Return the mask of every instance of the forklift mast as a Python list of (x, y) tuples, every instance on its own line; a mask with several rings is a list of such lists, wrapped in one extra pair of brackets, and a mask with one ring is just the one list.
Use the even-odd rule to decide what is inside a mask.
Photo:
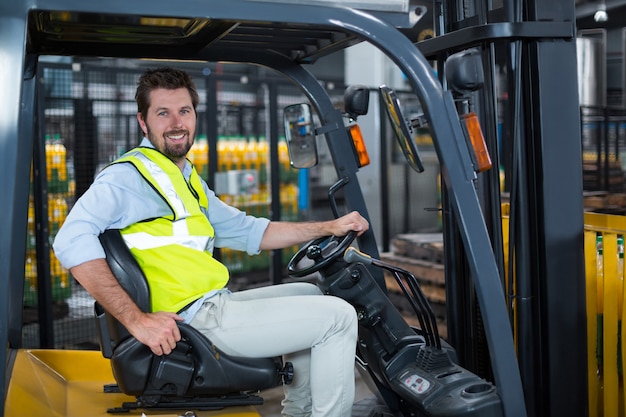
[[(417, 44), (425, 56), (441, 65), (451, 53), (471, 47), (479, 48), (483, 58), (485, 82), (482, 89), (474, 93), (471, 101), (480, 117), (489, 148), (500, 150), (492, 155), (495, 167), (501, 167), (505, 174), (505, 190), (510, 197), (510, 230), (503, 230), (499, 172), (495, 168), (479, 175), (478, 191), (500, 273), (507, 289), (507, 301), (515, 336), (528, 416), (587, 415), (585, 286), (583, 244), (582, 158), (576, 58), (574, 5), (569, 1), (503, 1), (502, 7), (495, 7), (495, 2), (472, 1), (435, 2), (434, 18), (436, 37)], [(449, 339), (467, 367), (483, 375), (489, 372), (489, 350), (484, 341), (483, 317), (474, 295), (476, 284), (467, 272), (467, 250), (461, 245), (459, 225), (450, 209), (449, 192), (444, 195), (444, 240)], [(508, 236), (508, 246), (504, 248), (503, 236)], [(507, 266), (502, 254), (509, 253)]]

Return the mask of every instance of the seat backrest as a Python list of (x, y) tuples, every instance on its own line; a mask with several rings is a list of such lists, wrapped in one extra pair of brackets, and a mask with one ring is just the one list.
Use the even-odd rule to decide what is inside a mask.
[(147, 280), (142, 270), (124, 241), (119, 230), (115, 229), (110, 229), (102, 233), (99, 238), (105, 252), (107, 263), (120, 284), (143, 312), (151, 312), (150, 292)]
[[(115, 229), (110, 229), (101, 234), (99, 238), (106, 255), (106, 260), (112, 272), (122, 287), (135, 302), (142, 311), (147, 312), (151, 311), (150, 291), (145, 275), (123, 240), (119, 230)], [(95, 313), (102, 354), (107, 358), (111, 358), (116, 347), (131, 336), (125, 327), (114, 317), (106, 312), (99, 304), (95, 302)]]

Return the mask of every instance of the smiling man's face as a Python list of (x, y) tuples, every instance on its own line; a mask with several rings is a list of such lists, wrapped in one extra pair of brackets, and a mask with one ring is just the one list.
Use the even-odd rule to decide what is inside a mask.
[(137, 116), (140, 125), (143, 131), (155, 148), (168, 157), (182, 169), (184, 165), (185, 157), (192, 145), (194, 140), (196, 124), (196, 115), (189, 92), (186, 88), (170, 89), (154, 89), (150, 94), (150, 106), (147, 111), (145, 121), (140, 112)]

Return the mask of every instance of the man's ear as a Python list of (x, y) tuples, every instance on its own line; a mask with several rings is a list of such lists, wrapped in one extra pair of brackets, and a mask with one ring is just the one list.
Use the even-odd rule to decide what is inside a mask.
[(144, 135), (147, 135), (147, 127), (142, 114), (143, 113), (139, 112), (137, 114), (137, 119), (142, 131)]

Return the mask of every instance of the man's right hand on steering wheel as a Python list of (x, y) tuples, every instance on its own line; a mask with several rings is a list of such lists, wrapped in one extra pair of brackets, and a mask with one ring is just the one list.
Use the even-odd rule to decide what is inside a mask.
[(369, 229), (369, 224), (367, 220), (356, 211), (354, 211), (343, 216), (333, 220), (310, 222), (288, 222), (274, 221), (270, 222), (263, 236), (260, 247), (261, 250), (267, 250), (280, 249), (305, 243), (322, 237), (333, 236), (341, 237), (353, 231), (359, 236)]

